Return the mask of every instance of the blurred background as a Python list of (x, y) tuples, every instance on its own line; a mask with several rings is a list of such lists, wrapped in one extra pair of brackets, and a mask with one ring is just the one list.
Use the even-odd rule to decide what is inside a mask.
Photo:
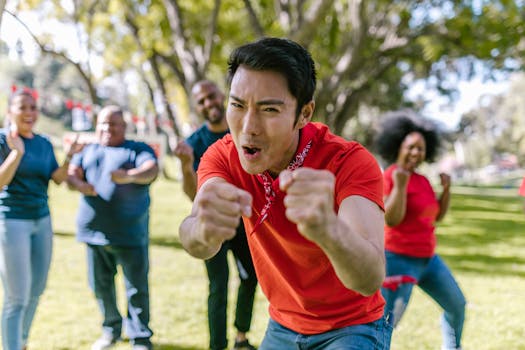
[(513, 186), (521, 179), (525, 162), (525, 101), (521, 95), (525, 88), (524, 61), (525, 5), (523, 1), (452, 1), (256, 0), (85, 0), (0, 0), (0, 116), (4, 115), (6, 100), (11, 91), (21, 88), (31, 89), (37, 95), (43, 116), (39, 126), (40, 131), (55, 136), (60, 143), (66, 131), (91, 131), (97, 111), (106, 103), (118, 103), (128, 110), (129, 132), (139, 138), (149, 138), (161, 151), (180, 137), (186, 136), (201, 122), (188, 103), (188, 94), (193, 83), (204, 78), (215, 80), (224, 88), (227, 56), (236, 45), (264, 36), (292, 37), (310, 50), (317, 65), (319, 86), (317, 90), (315, 120), (327, 123), (338, 134), (370, 146), (378, 122), (385, 112), (408, 108), (437, 121), (446, 135), (445, 151), (439, 161), (430, 167), (428, 171), (452, 173), (455, 184)]

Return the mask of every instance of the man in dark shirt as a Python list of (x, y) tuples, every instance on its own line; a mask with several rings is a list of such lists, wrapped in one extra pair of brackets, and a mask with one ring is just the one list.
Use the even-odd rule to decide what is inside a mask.
[[(257, 280), (247, 242), (244, 226), (240, 221), (235, 237), (223, 244), (219, 252), (213, 257), (205, 261), (209, 282), (208, 317), (210, 336), (210, 350), (222, 350), (228, 347), (226, 318), (229, 271), (227, 257), (228, 250), (232, 251), (239, 271), (240, 281), (238, 292), (235, 322), (237, 333), (235, 341), (234, 350), (249, 350), (256, 349), (247, 341), (246, 334), (250, 328)], [(215, 83), (205, 80), (196, 83), (192, 90), (192, 99), (199, 114), (205, 119), (205, 123), (186, 140), (179, 142), (174, 152), (181, 162), (183, 181), (183, 190), (192, 201), (195, 197), (197, 185), (197, 178), (196, 173), (202, 156), (210, 145), (224, 136), (229, 132), (224, 111), (224, 96)]]

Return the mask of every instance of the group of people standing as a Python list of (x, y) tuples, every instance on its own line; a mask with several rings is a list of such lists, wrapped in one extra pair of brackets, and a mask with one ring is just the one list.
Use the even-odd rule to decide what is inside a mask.
[[(2, 345), (4, 350), (19, 350), (26, 349), (29, 332), (39, 299), (46, 285), (52, 250), (52, 228), (47, 194), (48, 184), (51, 179), (58, 184), (67, 180), (68, 186), (82, 194), (77, 217), (77, 238), (87, 246), (88, 278), (102, 313), (102, 335), (92, 346), (93, 350), (107, 349), (120, 338), (123, 325), (134, 350), (151, 350), (152, 346), (150, 339), (152, 333), (149, 326), (148, 257), (149, 185), (158, 175), (157, 158), (151, 147), (143, 143), (124, 139), (126, 127), (122, 110), (116, 106), (105, 106), (99, 113), (96, 127), (97, 143), (83, 145), (73, 142), (61, 167), (57, 163), (51, 142), (32, 130), (38, 117), (36, 100), (29, 92), (22, 90), (13, 93), (9, 100), (6, 126), (0, 133), (0, 183), (3, 189), (0, 193), (0, 272), (4, 293), (2, 313)], [(128, 301), (127, 315), (123, 318), (117, 308), (114, 280), (118, 264), (122, 266)]]
[[(460, 349), (466, 300), (447, 266), (436, 253), (435, 222), (444, 217), (450, 201), (450, 176), (441, 175), (442, 193), (437, 197), (428, 179), (416, 171), (421, 162), (434, 160), (440, 147), (436, 126), (402, 113), (385, 119), (376, 141), (377, 154), (389, 165), (384, 172), (371, 152), (358, 143), (334, 135), (325, 125), (312, 121), (315, 109), (316, 69), (309, 51), (289, 39), (265, 38), (236, 48), (229, 57), (227, 80), (229, 94), (226, 98), (216, 84), (207, 80), (196, 83), (191, 92), (196, 110), (206, 123), (173, 150), (181, 162), (183, 190), (194, 203), (191, 212), (180, 224), (179, 237), (186, 252), (204, 261), (209, 281), (208, 314), (210, 349), (227, 349), (228, 250), (233, 252), (240, 279), (234, 324), (237, 330), (234, 350), (256, 349), (248, 340), (257, 284), (269, 301), (269, 323), (259, 350), (291, 349), (389, 349), (392, 330), (403, 314), (416, 284), (442, 307), (443, 349)], [(37, 116), (36, 101), (28, 93), (15, 93), (10, 100), (7, 118), (18, 127), (0, 132), (0, 183), (4, 186), (0, 196), (0, 274), (5, 292), (2, 316), (2, 339), (4, 350), (24, 350), (39, 296), (44, 290), (51, 255), (52, 235), (46, 189), (51, 178), (58, 183), (66, 179), (70, 188), (81, 192), (76, 237), (87, 245), (88, 277), (103, 316), (101, 337), (93, 344), (92, 350), (108, 349), (120, 339), (124, 328), (134, 350), (153, 349), (149, 325), (148, 252), (149, 186), (159, 174), (156, 155), (148, 145), (125, 139), (125, 123), (122, 110), (115, 106), (104, 107), (97, 117), (96, 131), (98, 142), (84, 146), (73, 144), (62, 167), (57, 164), (50, 141), (32, 132)], [(117, 309), (114, 279), (118, 265), (122, 265), (128, 301), (127, 315), (122, 316)]]

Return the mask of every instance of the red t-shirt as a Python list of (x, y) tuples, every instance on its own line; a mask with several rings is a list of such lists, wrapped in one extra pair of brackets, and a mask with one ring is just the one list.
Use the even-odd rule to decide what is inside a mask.
[(521, 185), (519, 189), (519, 192), (518, 192), (520, 196), (525, 196), (525, 176), (522, 181)]
[[(211, 146), (202, 158), (198, 173), (199, 186), (211, 177), (220, 177), (251, 193), (253, 197), (252, 216), (244, 219), (251, 253), (260, 285), (270, 304), (269, 313), (274, 320), (286, 327), (303, 334), (317, 334), (351, 325), (368, 323), (379, 319), (383, 314), (384, 300), (378, 290), (374, 295), (367, 297), (346, 288), (338, 278), (329, 260), (319, 246), (303, 237), (298, 231), (296, 225), (287, 219), (283, 202), (284, 194), (278, 190), (275, 200), (268, 213), (268, 217), (254, 230), (255, 225), (266, 202), (264, 187), (258, 176), (248, 174), (242, 168), (232, 138), (228, 135)], [(310, 123), (302, 129), (298, 150), (302, 150), (308, 141), (312, 140), (311, 148), (305, 159), (303, 166), (318, 169), (327, 169), (333, 172), (336, 177), (334, 209), (337, 213), (341, 201), (351, 195), (359, 195), (370, 199), (383, 209), (382, 188), (382, 174), (376, 161), (370, 153), (356, 142), (349, 142), (330, 133), (327, 127), (318, 123)]]
[[(429, 257), (433, 256), (436, 244), (435, 229), (435, 225), (436, 218), (439, 212), (439, 203), (432, 188), (430, 183), (427, 178), (417, 173), (411, 173), (407, 187), (406, 213), (402, 222), (394, 227), (385, 226), (385, 249), (395, 253), (416, 257)], [(384, 188), (385, 196), (389, 195), (393, 188), (392, 172), (398, 167), (394, 164), (385, 170), (384, 175)]]

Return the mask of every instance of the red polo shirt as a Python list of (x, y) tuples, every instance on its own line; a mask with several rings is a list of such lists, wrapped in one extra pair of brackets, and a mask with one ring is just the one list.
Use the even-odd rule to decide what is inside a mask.
[[(242, 168), (232, 138), (228, 135), (211, 146), (202, 158), (198, 173), (199, 186), (211, 177), (220, 177), (251, 193), (253, 197), (252, 217), (244, 219), (249, 244), (259, 282), (263, 291), (270, 303), (269, 310), (270, 316), (281, 325), (303, 334), (316, 334), (351, 325), (368, 323), (379, 319), (383, 314), (384, 300), (378, 290), (374, 295), (367, 297), (346, 288), (338, 278), (328, 258), (316, 244), (304, 238), (298, 231), (296, 225), (287, 219), (283, 202), (284, 194), (279, 192), (269, 211), (268, 216), (254, 232), (255, 224), (265, 203), (265, 194), (263, 185), (258, 177), (247, 173)], [(336, 175), (336, 181), (334, 209), (337, 213), (340, 204), (347, 196), (358, 195), (368, 198), (383, 209), (382, 188), (382, 175), (375, 159), (369, 152), (357, 143), (347, 141), (330, 133), (326, 126), (316, 123), (310, 123), (302, 129), (298, 150), (302, 150), (311, 139), (313, 144), (302, 166), (319, 169), (328, 169)]]
[[(417, 173), (411, 173), (407, 187), (407, 205), (405, 217), (401, 223), (393, 227), (385, 226), (385, 249), (395, 253), (416, 257), (430, 257), (434, 255), (436, 243), (436, 239), (434, 231), (436, 218), (439, 212), (439, 203), (429, 181), (424, 176)], [(384, 177), (384, 188), (385, 196), (389, 195), (393, 188), (392, 172), (397, 168), (397, 165), (393, 165), (385, 170)]]

